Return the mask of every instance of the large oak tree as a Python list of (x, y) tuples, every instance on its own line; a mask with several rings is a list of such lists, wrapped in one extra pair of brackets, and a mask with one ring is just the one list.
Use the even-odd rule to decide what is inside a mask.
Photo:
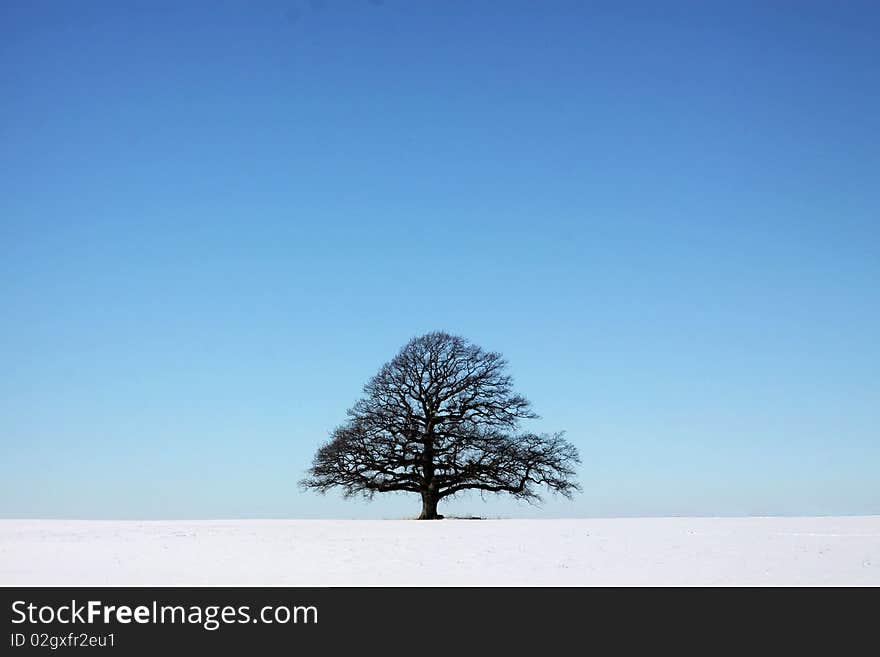
[(437, 507), (439, 500), (467, 490), (509, 494), (529, 501), (540, 500), (538, 492), (542, 487), (569, 497), (579, 487), (574, 480), (574, 465), (579, 462), (577, 450), (558, 433), (548, 435), (520, 431), (520, 421), (537, 418), (526, 399), (513, 391), (511, 377), (506, 373), (507, 363), (500, 354), (486, 351), (460, 337), (436, 331), (412, 340), (364, 386), (364, 395), (348, 412), (348, 420), (333, 431), (330, 441), (320, 447), (302, 486), (324, 492), (339, 486), (346, 497), (398, 491), (418, 493), (422, 501), (421, 519), (438, 519)]

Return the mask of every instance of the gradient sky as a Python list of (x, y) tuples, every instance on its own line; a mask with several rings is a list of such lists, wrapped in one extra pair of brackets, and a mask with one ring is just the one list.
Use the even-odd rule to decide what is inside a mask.
[(294, 517), (398, 517), (419, 513), (419, 500), (396, 495), (367, 504), (301, 492), (295, 483), (368, 378), (412, 336), (437, 328), (460, 334), (507, 356), (518, 387), (542, 417), (528, 428), (565, 431), (581, 452), (583, 493), (571, 502), (550, 498), (542, 508), (477, 496), (442, 505), (441, 512), (504, 516), (880, 514), (880, 6), (872, 2), (341, 2), (3, 2), (0, 12), (0, 517), (149, 518)]

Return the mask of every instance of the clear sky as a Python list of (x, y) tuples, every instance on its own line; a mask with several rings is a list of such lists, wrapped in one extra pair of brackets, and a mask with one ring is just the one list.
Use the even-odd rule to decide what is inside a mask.
[(440, 511), (498, 516), (560, 516), (880, 513), (880, 5), (874, 2), (342, 2), (51, 2), (2, 0), (0, 18), (0, 517), (159, 518), (284, 517), (398, 517), (419, 513), (419, 500), (397, 496), (365, 503), (301, 492), (295, 484), (368, 378), (412, 336), (437, 328), (506, 354), (518, 387), (541, 416), (529, 429), (566, 432), (582, 453), (582, 493), (572, 502), (550, 499), (538, 509), (497, 498), (463, 498)]

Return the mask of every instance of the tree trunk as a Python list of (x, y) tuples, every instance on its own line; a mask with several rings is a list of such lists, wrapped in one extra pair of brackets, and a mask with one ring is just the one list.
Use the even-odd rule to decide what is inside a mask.
[(422, 512), (418, 519), (421, 520), (443, 519), (443, 516), (437, 514), (437, 507), (439, 500), (435, 493), (431, 491), (422, 491)]

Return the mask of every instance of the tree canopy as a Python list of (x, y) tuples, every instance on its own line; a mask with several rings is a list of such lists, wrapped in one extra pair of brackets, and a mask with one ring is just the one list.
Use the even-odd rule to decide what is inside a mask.
[(538, 501), (541, 488), (569, 497), (579, 488), (573, 477), (579, 458), (576, 448), (564, 439), (562, 432), (543, 434), (520, 431), (520, 422), (537, 418), (525, 396), (515, 393), (504, 357), (444, 332), (433, 332), (413, 339), (364, 386), (364, 395), (348, 412), (348, 420), (333, 431), (330, 440), (320, 447), (301, 486), (323, 492), (339, 487), (346, 496), (402, 491), (422, 495), (421, 519), (438, 519), (437, 504), (441, 499), (469, 490), (491, 493), (506, 493), (525, 500)]

